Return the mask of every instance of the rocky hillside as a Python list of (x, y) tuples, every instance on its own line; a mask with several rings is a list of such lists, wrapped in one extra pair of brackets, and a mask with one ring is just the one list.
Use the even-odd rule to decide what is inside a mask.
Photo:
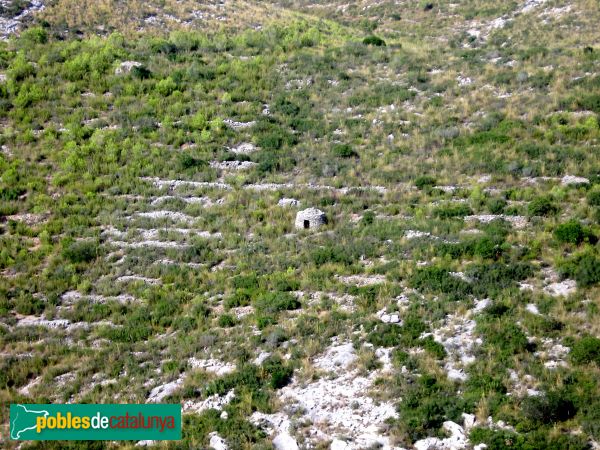
[(596, 1), (318, 2), (54, 0), (46, 2), (0, 1), (0, 147), (0, 358), (1, 439), (6, 439), (9, 403), (181, 403), (184, 413), (183, 442), (2, 442), (2, 448), (110, 448), (317, 449), (591, 449), (600, 441), (600, 62), (600, 14)]

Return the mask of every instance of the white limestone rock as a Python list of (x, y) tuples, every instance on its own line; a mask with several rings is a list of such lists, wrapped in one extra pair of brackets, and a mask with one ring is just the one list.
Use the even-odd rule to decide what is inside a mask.
[(582, 177), (569, 175), (565, 175), (561, 180), (561, 184), (566, 186), (567, 185), (589, 184), (589, 179)]
[(297, 207), (300, 205), (300, 201), (296, 199), (292, 198), (283, 198), (278, 201), (278, 206), (285, 207)]
[(292, 436), (287, 433), (282, 433), (278, 435), (273, 439), (273, 445), (276, 450), (299, 450), (297, 442)]
[(228, 450), (228, 446), (225, 440), (219, 436), (217, 432), (213, 432), (209, 434), (210, 439), (209, 443), (210, 447), (214, 450)]
[(244, 143), (240, 143), (238, 146), (229, 148), (229, 151), (236, 154), (248, 155), (258, 150), (256, 146), (254, 144), (245, 142)]
[(314, 365), (322, 370), (333, 371), (347, 368), (353, 363), (354, 363), (357, 357), (352, 343), (347, 343), (331, 347), (326, 351), (324, 355), (317, 359), (315, 361)]
[(173, 381), (156, 387), (152, 389), (147, 400), (147, 403), (158, 403), (178, 390), (183, 384), (183, 375), (181, 377)]
[(202, 369), (208, 372), (221, 376), (235, 371), (235, 365), (230, 363), (225, 363), (219, 360), (213, 359), (198, 359), (193, 357), (188, 360), (188, 362), (193, 369)]
[(134, 67), (142, 67), (142, 64), (136, 61), (123, 61), (115, 70), (115, 75), (121, 75), (128, 74), (132, 71)]
[(577, 290), (577, 286), (576, 281), (568, 279), (561, 282), (552, 283), (548, 285), (544, 288), (544, 292), (550, 295), (559, 297), (560, 296), (564, 296), (564, 297), (568, 296), (572, 294)]

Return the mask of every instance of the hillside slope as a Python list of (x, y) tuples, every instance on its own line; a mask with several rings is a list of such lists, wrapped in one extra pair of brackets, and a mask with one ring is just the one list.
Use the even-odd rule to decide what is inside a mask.
[[(154, 443), (155, 448), (218, 448), (222, 440), (229, 449), (485, 448), (587, 449), (600, 441), (600, 243), (600, 56), (597, 1), (353, 2), (144, 2), (55, 0), (27, 17), (0, 46), (0, 381), (3, 412), (9, 403), (182, 403), (184, 412), (183, 443)], [(311, 207), (322, 211), (326, 222), (315, 229), (296, 214)], [(135, 443), (80, 443), (70, 448), (132, 448)], [(66, 443), (26, 443), (18, 448), (66, 448)], [(28, 7), (25, 3), (1, 11), (9, 21)], [(17, 448), (18, 442), (2, 441), (2, 447)]]

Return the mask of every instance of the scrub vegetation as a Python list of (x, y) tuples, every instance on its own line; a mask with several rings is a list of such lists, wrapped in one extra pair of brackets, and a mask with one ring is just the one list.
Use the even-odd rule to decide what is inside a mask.
[[(600, 46), (600, 14), (594, 1), (338, 2), (270, 1), (55, 1), (30, 16), (19, 32), (0, 44), (0, 392), (4, 439), (10, 403), (87, 402), (112, 403), (182, 403), (184, 412), (183, 441), (154, 443), (156, 449), (210, 448), (218, 435), (232, 449), (271, 449), (287, 438), (306, 448), (410, 448), (426, 439), (436, 448), (587, 449), (600, 440)], [(316, 230), (293, 227), (297, 211), (313, 207), (324, 212), (328, 222)], [(18, 448), (132, 448), (135, 443), (27, 443)], [(2, 18), (18, 15), (27, 2), (1, 7)], [(17, 448), (17, 442), (1, 440), (3, 448)]]

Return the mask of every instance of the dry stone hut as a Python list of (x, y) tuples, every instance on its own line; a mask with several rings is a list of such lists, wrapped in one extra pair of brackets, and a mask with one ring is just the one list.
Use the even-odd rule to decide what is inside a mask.
[(299, 229), (315, 229), (327, 223), (327, 219), (325, 213), (318, 209), (314, 208), (308, 208), (297, 213), (295, 223), (295, 227)]

